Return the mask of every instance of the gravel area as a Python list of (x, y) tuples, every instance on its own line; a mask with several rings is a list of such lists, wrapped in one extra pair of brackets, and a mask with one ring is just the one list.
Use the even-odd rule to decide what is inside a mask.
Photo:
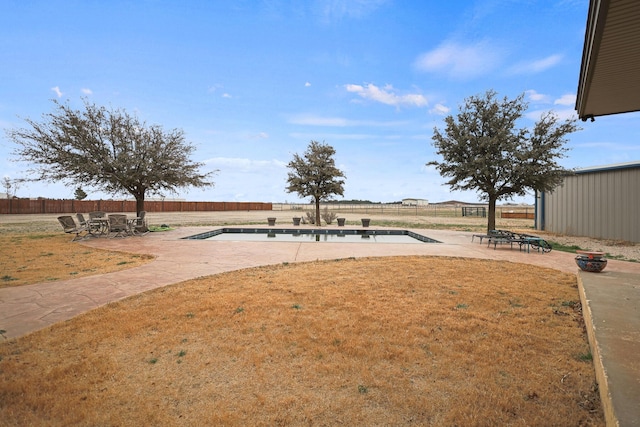
[(584, 250), (599, 251), (607, 253), (609, 257), (613, 257), (624, 260), (640, 262), (640, 245), (629, 242), (622, 241), (604, 240), (582, 237), (560, 235), (547, 233), (539, 233), (540, 236), (563, 245), (570, 246), (577, 246)]

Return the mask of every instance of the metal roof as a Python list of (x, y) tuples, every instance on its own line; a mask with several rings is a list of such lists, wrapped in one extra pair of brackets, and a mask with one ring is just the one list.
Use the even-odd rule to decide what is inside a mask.
[(576, 174), (580, 174), (609, 171), (624, 169), (640, 168), (640, 161), (633, 161), (631, 162), (621, 163), (590, 167), (575, 169), (574, 172)]
[(640, 110), (640, 0), (590, 0), (580, 74), (577, 93), (576, 108), (579, 117), (583, 120), (605, 115), (636, 111)]

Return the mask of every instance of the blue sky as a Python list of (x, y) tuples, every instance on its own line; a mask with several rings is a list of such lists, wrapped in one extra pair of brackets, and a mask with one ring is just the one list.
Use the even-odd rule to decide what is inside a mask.
[[(323, 141), (336, 148), (336, 164), (347, 174), (344, 198), (390, 202), (411, 196), (435, 202), (454, 199), (473, 202), (479, 199), (476, 192), (450, 192), (435, 169), (424, 165), (435, 158), (431, 137), (435, 126), (442, 129), (444, 116), (456, 113), (464, 98), (493, 89), (510, 99), (524, 92), (530, 105), (522, 126), (531, 126), (543, 111), (553, 110), (562, 118), (573, 115), (589, 0), (478, 0), (474, 1), (326, 0), (238, 0), (234, 1), (94, 0), (2, 0), (0, 8), (0, 129), (25, 127), (24, 118), (36, 119), (53, 110), (52, 98), (80, 107), (83, 97), (96, 104), (125, 109), (150, 124), (182, 129), (197, 148), (192, 159), (205, 163), (204, 170), (218, 170), (214, 188), (189, 190), (165, 196), (199, 200), (232, 201), (299, 202), (298, 195), (286, 193), (287, 164), (295, 153), (303, 153), (311, 140)], [(561, 161), (565, 167), (576, 168), (639, 160), (640, 114), (634, 113), (599, 118), (581, 125), (583, 130), (569, 136), (569, 156)], [(72, 198), (74, 187), (63, 184), (23, 183), (17, 190), (17, 196)], [(15, 179), (25, 175), (27, 165), (7, 160), (15, 145), (0, 131), (0, 176)], [(90, 198), (109, 197), (84, 186)], [(515, 200), (533, 203), (533, 195)]]

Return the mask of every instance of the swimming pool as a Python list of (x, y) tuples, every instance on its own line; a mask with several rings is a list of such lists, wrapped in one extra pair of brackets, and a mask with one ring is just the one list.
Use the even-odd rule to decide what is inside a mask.
[(370, 243), (441, 243), (436, 240), (408, 230), (367, 230), (333, 229), (302, 229), (280, 228), (252, 228), (246, 227), (240, 228), (230, 227), (217, 229), (182, 238), (192, 240), (215, 240), (238, 241), (267, 241), (290, 242), (321, 242)]

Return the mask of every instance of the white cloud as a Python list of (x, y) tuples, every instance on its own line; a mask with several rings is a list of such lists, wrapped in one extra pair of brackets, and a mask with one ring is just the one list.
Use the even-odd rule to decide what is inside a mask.
[(208, 92), (211, 93), (213, 93), (217, 91), (217, 90), (222, 88), (223, 86), (219, 84), (214, 84), (208, 88)]
[(575, 105), (576, 101), (576, 95), (574, 94), (565, 94), (560, 97), (560, 98), (555, 100), (554, 103), (556, 105), (560, 105), (571, 106)]
[(446, 115), (450, 112), (450, 108), (438, 103), (430, 110), (431, 113), (444, 116), (445, 115)]
[(553, 111), (557, 116), (559, 120), (578, 119), (577, 112), (572, 108), (568, 109), (564, 109), (554, 110)]
[(321, 126), (342, 127), (353, 125), (356, 123), (345, 118), (335, 117), (325, 117), (310, 115), (300, 114), (302, 115), (298, 115), (292, 116), (288, 119), (289, 123), (301, 125)]
[(404, 105), (409, 106), (422, 107), (428, 105), (427, 98), (420, 94), (416, 94), (396, 95), (394, 88), (390, 85), (386, 85), (383, 89), (371, 84), (364, 85), (348, 84), (344, 86), (348, 92), (356, 93), (362, 98), (382, 103), (387, 105), (398, 106), (398, 107)]
[(222, 94), (222, 97), (225, 98), (232, 98), (232, 96), (230, 94), (226, 93)]
[(56, 87), (52, 87), (51, 90), (56, 94), (58, 98), (62, 97), (63, 93), (58, 86), (54, 86)]
[(269, 134), (265, 132), (261, 132), (255, 135), (252, 135), (251, 138), (263, 139), (267, 139), (269, 138)]
[(91, 89), (86, 88), (82, 88), (81, 91), (83, 94), (88, 95), (92, 95), (93, 93)]
[(536, 74), (547, 70), (551, 68), (560, 63), (564, 56), (558, 54), (554, 54), (542, 59), (530, 61), (522, 62), (518, 63), (510, 68), (508, 72), (510, 74)]
[(487, 41), (483, 41), (473, 44), (466, 45), (451, 41), (446, 41), (433, 50), (423, 54), (418, 57), (415, 63), (416, 68), (422, 71), (431, 72), (438, 72), (447, 74), (455, 78), (468, 79), (478, 77), (486, 74), (498, 67), (502, 61), (503, 51), (497, 46), (493, 45)]
[(311, 85), (311, 83), (309, 82), (305, 82), (305, 86), (304, 84), (305, 87), (310, 87)]
[[(569, 119), (573, 119), (577, 118), (577, 112), (573, 109), (561, 109), (557, 110), (551, 110), (561, 121)], [(536, 110), (525, 113), (525, 116), (534, 121), (539, 121), (543, 114), (547, 113), (550, 110)]]
[(539, 103), (546, 103), (550, 102), (550, 98), (549, 95), (541, 94), (536, 91), (532, 89), (533, 90), (529, 90), (525, 91), (525, 93), (529, 98), (531, 101)]

